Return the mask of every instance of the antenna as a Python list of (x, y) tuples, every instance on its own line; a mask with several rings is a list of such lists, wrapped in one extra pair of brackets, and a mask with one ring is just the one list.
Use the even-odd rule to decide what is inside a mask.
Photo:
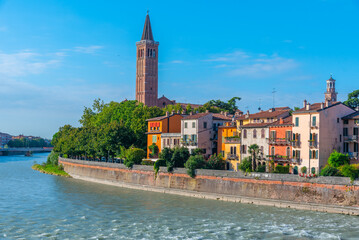
[(274, 87), (272, 92), (273, 96), (273, 109), (275, 106), (275, 95), (276, 91)]
[(261, 99), (259, 99), (259, 105), (258, 109), (260, 112), (261, 108)]

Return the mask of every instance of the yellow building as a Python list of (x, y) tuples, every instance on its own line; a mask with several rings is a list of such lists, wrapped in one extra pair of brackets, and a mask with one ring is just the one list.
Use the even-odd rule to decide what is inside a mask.
[(226, 160), (227, 164), (226, 168), (229, 170), (233, 170), (237, 171), (238, 167), (238, 165), (240, 162), (240, 139), (237, 131), (236, 122), (229, 122), (224, 125), (219, 127), (218, 132), (218, 154), (221, 154), (224, 158)]

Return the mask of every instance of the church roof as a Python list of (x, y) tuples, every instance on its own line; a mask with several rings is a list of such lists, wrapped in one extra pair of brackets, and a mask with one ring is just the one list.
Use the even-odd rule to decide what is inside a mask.
[(145, 23), (142, 36), (141, 40), (149, 40), (154, 41), (154, 40), (151, 27), (149, 15), (147, 13)]

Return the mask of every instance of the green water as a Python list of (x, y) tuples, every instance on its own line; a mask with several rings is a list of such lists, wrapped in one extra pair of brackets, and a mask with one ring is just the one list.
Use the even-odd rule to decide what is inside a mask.
[(14, 156), (0, 157), (0, 239), (359, 239), (359, 218), (351, 216), (257, 206), (219, 201), (207, 200), (127, 189), (97, 184), (39, 173), (30, 168), (34, 161), (40, 162), (45, 161), (47, 154), (36, 154), (32, 157)]

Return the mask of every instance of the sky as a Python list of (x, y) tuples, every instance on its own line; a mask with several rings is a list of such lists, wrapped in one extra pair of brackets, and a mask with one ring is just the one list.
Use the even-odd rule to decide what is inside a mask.
[(77, 126), (85, 106), (90, 107), (96, 97), (108, 102), (135, 98), (136, 42), (140, 40), (147, 10), (149, 11), (154, 39), (159, 42), (159, 96), (163, 95), (178, 102), (204, 103), (212, 99), (220, 99), (226, 101), (235, 96), (243, 98), (237, 104), (242, 111), (257, 112), (258, 108), (267, 109), (274, 106), (302, 106), (304, 98), (311, 103), (324, 101), (326, 81), (332, 73), (337, 82), (338, 100), (344, 101), (349, 93), (359, 88), (359, 0), (327, 0), (269, 1), (265, 0), (239, 1), (125, 1), (17, 0), (0, 0), (0, 132), (40, 136), (50, 138), (62, 126), (66, 124)]

